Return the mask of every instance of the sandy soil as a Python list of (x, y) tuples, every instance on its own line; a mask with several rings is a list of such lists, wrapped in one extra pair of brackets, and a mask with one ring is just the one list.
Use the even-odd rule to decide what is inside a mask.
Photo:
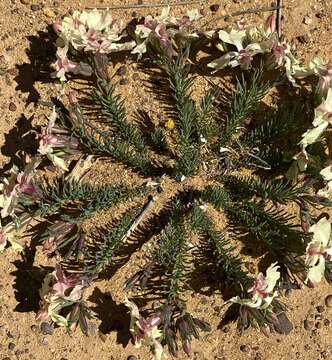
[[(18, 256), (9, 250), (1, 254), (2, 274), (0, 281), (0, 359), (73, 360), (81, 359), (122, 360), (133, 354), (140, 360), (149, 359), (149, 354), (144, 350), (134, 348), (128, 335), (128, 318), (125, 307), (119, 303), (123, 296), (122, 285), (128, 271), (132, 272), (141, 262), (142, 251), (134, 254), (121, 270), (115, 273), (111, 281), (104, 280), (97, 283), (88, 299), (101, 320), (93, 336), (85, 337), (79, 331), (69, 337), (62, 329), (56, 329), (52, 335), (43, 335), (35, 325), (35, 311), (38, 306), (37, 292), (39, 280), (36, 274), (39, 265), (52, 266), (45, 259), (38, 255), (32, 267), (25, 266)], [(53, 57), (54, 50), (43, 33), (48, 24), (71, 8), (78, 9), (90, 6), (120, 5), (131, 1), (64, 0), (39, 2), (31, 0), (0, 0), (0, 97), (1, 116), (0, 129), (1, 163), (3, 167), (11, 158), (17, 159), (20, 150), (32, 151), (34, 134), (29, 133), (33, 125), (43, 123), (43, 113), (50, 111), (40, 105), (39, 100), (48, 101), (55, 92), (55, 87), (44, 61)], [(289, 309), (289, 316), (294, 324), (294, 331), (289, 336), (273, 335), (268, 338), (254, 330), (249, 330), (242, 336), (236, 335), (234, 323), (224, 327), (219, 326), (223, 311), (219, 309), (223, 302), (219, 294), (208, 296), (202, 292), (191, 296), (188, 306), (196, 314), (201, 316), (212, 324), (213, 332), (202, 335), (202, 340), (193, 342), (194, 358), (201, 360), (220, 359), (224, 360), (253, 359), (257, 360), (332, 359), (332, 309), (324, 306), (324, 300), (328, 294), (332, 294), (332, 289), (324, 282), (314, 289), (303, 289), (289, 294), (284, 300)], [(298, 48), (297, 55), (305, 60), (317, 55), (331, 60), (331, 23), (332, 17), (331, 0), (285, 0), (284, 23), (283, 32)], [(206, 14), (212, 20), (219, 15), (242, 9), (270, 5), (269, 1), (245, 0), (225, 0), (217, 13), (211, 16), (208, 5), (219, 2), (202, 2)], [(109, 164), (98, 169), (99, 164), (90, 179), (95, 183), (112, 182), (120, 171), (130, 181), (132, 174), (117, 165)], [(150, 100), (137, 96), (135, 90), (145, 78), (133, 64), (129, 72), (130, 83), (124, 86), (124, 91), (131, 100), (131, 106)], [(252, 15), (245, 18), (249, 21), (262, 22), (265, 15)], [(115, 11), (118, 16), (129, 18), (133, 10)], [(140, 14), (155, 12), (155, 9), (134, 10)], [(308, 330), (304, 328), (304, 321), (308, 318), (312, 327)], [(97, 222), (104, 223), (107, 219), (101, 215)], [(224, 22), (220, 20), (213, 23), (222, 27)], [(176, 11), (185, 11), (185, 7), (176, 7)], [(187, 358), (181, 352), (179, 359)], [(40, 5), (36, 11), (35, 4)]]

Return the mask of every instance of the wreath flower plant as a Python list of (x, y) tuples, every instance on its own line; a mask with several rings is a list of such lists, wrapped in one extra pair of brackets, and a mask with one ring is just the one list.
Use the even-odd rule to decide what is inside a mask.
[[(127, 25), (116, 19), (108, 11), (74, 12), (53, 25), (58, 37), (54, 76), (62, 82), (63, 87), (49, 120), (37, 133), (38, 151), (22, 171), (14, 167), (3, 181), (0, 200), (2, 224), (0, 231), (0, 252), (10, 244), (14, 250), (25, 252), (17, 236), (36, 220), (48, 224), (39, 239), (44, 252), (60, 260), (54, 271), (45, 277), (40, 293), (41, 300), (37, 320), (63, 326), (72, 331), (79, 325), (86, 335), (89, 331), (89, 320), (93, 315), (84, 299), (85, 290), (112, 266), (121, 249), (130, 240), (135, 241), (153, 223), (150, 218), (163, 219), (160, 230), (149, 240), (152, 244), (144, 265), (132, 272), (124, 285), (128, 295), (123, 299), (131, 318), (130, 331), (137, 346), (149, 346), (155, 359), (161, 359), (166, 350), (175, 357), (181, 347), (186, 354), (191, 355), (191, 339), (200, 337), (200, 331), (212, 331), (208, 323), (188, 311), (184, 295), (194, 274), (197, 261), (217, 279), (213, 287), (218, 294), (227, 289), (231, 296), (225, 296), (225, 304), (238, 310), (238, 327), (241, 332), (251, 326), (256, 326), (266, 334), (276, 331), (283, 332), (284, 324), (289, 324), (285, 306), (280, 299), (284, 290), (299, 287), (300, 282), (311, 288), (324, 278), (332, 283), (332, 253), (331, 224), (326, 215), (317, 216), (317, 209), (332, 205), (328, 197), (332, 190), (332, 164), (319, 168), (326, 160), (325, 139), (332, 121), (332, 65), (316, 58), (306, 67), (296, 59), (289, 44), (277, 36), (274, 15), (269, 16), (264, 26), (247, 26), (241, 20), (235, 28), (204, 31), (195, 26), (202, 16), (196, 9), (180, 17), (172, 16), (168, 7), (159, 15), (135, 19)], [(151, 122), (151, 126), (130, 121), (126, 109), (126, 99), (122, 98), (109, 73), (108, 63), (114, 54), (124, 52), (159, 74), (157, 90), (166, 110), (167, 122)], [(262, 100), (279, 86), (301, 87), (308, 77), (317, 78), (314, 93), (317, 103), (310, 130), (301, 120), (300, 110), (280, 102), (260, 119), (256, 119)], [(146, 179), (141, 185), (130, 186), (123, 181), (113, 185), (93, 186), (82, 178), (91, 158), (109, 158), (125, 165)], [(213, 82), (198, 100), (194, 99), (195, 70), (198, 66), (218, 77), (232, 68), (238, 68), (233, 89)], [(270, 263), (255, 278), (246, 270), (238, 245), (247, 241), (260, 245)], [(97, 242), (85, 228), (85, 221), (102, 211), (108, 211), (132, 201), (115, 224), (95, 231), (100, 237)], [(79, 75), (89, 79), (91, 92), (87, 106), (80, 94), (68, 89), (67, 79)], [(37, 174), (45, 160), (58, 167), (60, 175), (48, 181)], [(148, 305), (149, 293), (157, 295), (158, 300), (152, 308), (139, 308), (130, 297), (137, 289)], [(162, 193), (168, 200), (161, 214), (151, 211)], [(212, 54), (208, 59), (195, 57), (202, 47), (208, 48)], [(290, 214), (287, 205), (297, 205), (298, 215)], [(299, 136), (294, 143), (280, 140), (294, 137)], [(221, 216), (224, 220), (222, 229), (217, 222)], [(172, 183), (172, 193), (163, 184)], [(70, 172), (70, 165), (76, 162), (74, 170)], [(323, 150), (317, 153), (318, 143)]]

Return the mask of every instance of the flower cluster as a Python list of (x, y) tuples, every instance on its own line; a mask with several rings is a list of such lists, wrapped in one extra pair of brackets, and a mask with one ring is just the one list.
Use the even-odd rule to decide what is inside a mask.
[(57, 33), (59, 37), (57, 43), (58, 47), (57, 54), (57, 62), (55, 63), (56, 75), (61, 81), (65, 81), (65, 75), (67, 72), (78, 73), (85, 75), (91, 75), (91, 68), (86, 62), (74, 62), (68, 59), (67, 54), (70, 47), (75, 50), (102, 54), (107, 54), (124, 50), (130, 50), (135, 46), (135, 42), (121, 42), (125, 35), (124, 31), (125, 27), (122, 21), (114, 20), (109, 12), (95, 10), (88, 12), (82, 12), (76, 11), (71, 15), (65, 16), (62, 21), (54, 24), (54, 29)]
[(161, 315), (157, 313), (153, 315), (146, 319), (139, 313), (139, 309), (135, 303), (125, 299), (125, 304), (130, 311), (130, 331), (134, 339), (136, 347), (147, 346), (152, 350), (154, 356), (154, 360), (161, 360), (163, 352), (163, 348), (159, 340), (162, 336), (162, 332), (157, 328), (161, 321)]
[(317, 283), (321, 281), (324, 276), (325, 272), (325, 263), (332, 255), (331, 223), (324, 217), (315, 224), (310, 227), (309, 232), (312, 233), (312, 240), (308, 244), (306, 250), (306, 258), (305, 263), (308, 268), (308, 272), (306, 282), (309, 285), (313, 286)]
[[(40, 289), (41, 307), (36, 316), (36, 319), (41, 322), (53, 321), (56, 325), (65, 327), (71, 331), (75, 330), (78, 324), (82, 327), (83, 324), (86, 329), (86, 321), (85, 316), (87, 315), (83, 298), (84, 291), (89, 284), (89, 279), (84, 276), (79, 277), (76, 275), (66, 275), (60, 266), (57, 265), (52, 273), (46, 275), (43, 282), (42, 288)], [(67, 316), (62, 315), (64, 311), (67, 311)]]
[(277, 283), (280, 278), (279, 266), (277, 266), (277, 263), (273, 263), (267, 270), (265, 276), (261, 273), (258, 275), (252, 287), (248, 288), (248, 293), (253, 295), (250, 299), (242, 299), (238, 296), (233, 298), (228, 301), (234, 303), (235, 303), (251, 308), (263, 309), (264, 310), (268, 308), (272, 304), (273, 300), (277, 297), (278, 293), (275, 289)]
[[(156, 48), (171, 55), (175, 54), (175, 49), (187, 39), (198, 37), (197, 33), (193, 28), (193, 22), (201, 17), (198, 10), (190, 11), (180, 19), (170, 15), (170, 7), (165, 7), (159, 16), (149, 16), (142, 18), (140, 22), (136, 24), (135, 28), (128, 34), (122, 21), (114, 20), (110, 12), (94, 10), (90, 12), (81, 12), (75, 11), (72, 15), (68, 15), (60, 22), (56, 22), (53, 27), (59, 37), (57, 41), (57, 60), (54, 66), (56, 71), (55, 76), (62, 81), (66, 81), (66, 73), (81, 74), (87, 76), (91, 75), (92, 70), (90, 65), (86, 62), (82, 61), (73, 61), (68, 58), (68, 51), (77, 52), (82, 51), (88, 54), (109, 54), (126, 50), (141, 57), (147, 50), (148, 43), (152, 45)], [(134, 40), (125, 41), (129, 34)]]
[(0, 203), (1, 213), (1, 217), (14, 216), (19, 209), (20, 202), (25, 204), (32, 201), (40, 196), (40, 190), (36, 184), (33, 178), (35, 170), (40, 162), (36, 157), (30, 162), (28, 163), (24, 171), (20, 172), (16, 166), (11, 169), (9, 179), (5, 178), (1, 186)]
[[(318, 95), (322, 100), (320, 104), (315, 110), (314, 119), (312, 123), (313, 127), (305, 132), (302, 136), (302, 140), (299, 143), (302, 149), (300, 153), (293, 157), (296, 161), (296, 163), (292, 165), (301, 172), (306, 170), (308, 165), (310, 162), (310, 156), (307, 152), (307, 147), (315, 143), (320, 140), (325, 130), (332, 125), (332, 62), (324, 62), (321, 58), (316, 58), (310, 62), (308, 67), (305, 71), (305, 76), (314, 75), (318, 77), (317, 87), (316, 91)], [(326, 187), (318, 192), (319, 195), (327, 197), (332, 193), (331, 173), (331, 168), (329, 166), (321, 170), (320, 174), (327, 183)], [(296, 177), (296, 174), (292, 177)]]
[(56, 166), (66, 171), (68, 170), (67, 166), (64, 159), (69, 156), (79, 153), (79, 140), (72, 136), (65, 130), (60, 127), (56, 126), (55, 123), (57, 116), (56, 111), (54, 106), (51, 116), (49, 118), (49, 123), (47, 127), (42, 127), (41, 132), (37, 137), (39, 141), (39, 145), (38, 152), (43, 155), (46, 155), (49, 160)]
[(176, 48), (185, 40), (198, 37), (198, 33), (193, 30), (193, 22), (201, 18), (202, 16), (198, 10), (189, 11), (181, 19), (170, 15), (170, 7), (168, 6), (162, 10), (161, 15), (154, 17), (150, 15), (142, 19), (142, 22), (137, 25), (134, 32), (135, 36), (136, 45), (132, 51), (133, 54), (138, 54), (139, 57), (146, 53), (148, 44), (152, 44), (156, 48), (160, 49), (164, 52), (173, 55), (175, 53), (174, 44)]

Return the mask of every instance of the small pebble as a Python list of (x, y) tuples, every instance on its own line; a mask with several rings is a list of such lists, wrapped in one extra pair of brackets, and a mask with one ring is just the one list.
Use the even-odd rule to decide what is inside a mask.
[(322, 351), (324, 352), (320, 352), (322, 353), (320, 354), (323, 359), (330, 357), (329, 356), (329, 352), (325, 351)]
[(318, 335), (318, 331), (319, 330), (316, 329), (312, 330), (311, 335), (313, 336), (317, 336)]
[(305, 16), (303, 20), (303, 23), (307, 25), (310, 25), (312, 23), (312, 19), (308, 16)]
[(54, 331), (54, 329), (49, 323), (43, 322), (42, 324), (41, 322), (40, 328), (40, 332), (44, 335), (52, 335)]
[(250, 351), (250, 347), (247, 345), (241, 345), (240, 347), (240, 351), (247, 353)]
[(14, 339), (14, 336), (10, 333), (12, 332), (8, 331), (7, 332), (6, 334), (8, 338), (13, 339)]
[(331, 323), (329, 319), (324, 319), (324, 326), (328, 326), (327, 327), (331, 325)]
[(55, 17), (55, 13), (54, 12), (51, 8), (47, 7), (46, 6), (43, 10), (43, 12), (46, 17), (53, 18)]
[(32, 4), (31, 6), (31, 10), (34, 11), (40, 11), (42, 7), (40, 6), (42, 5), (36, 4)]
[(12, 351), (12, 349), (13, 351), (16, 345), (14, 343), (10, 342), (8, 345), (8, 349)]
[(257, 352), (254, 358), (254, 360), (262, 360), (263, 358), (261, 353)]
[(330, 308), (332, 307), (332, 294), (330, 295), (328, 295), (325, 299), (325, 305)]
[(20, 2), (24, 5), (28, 5), (29, 4), (29, 0), (20, 0)]
[(16, 111), (17, 107), (15, 104), (16, 103), (10, 102), (8, 108), (9, 110), (13, 112)]
[(228, 326), (224, 326), (222, 329), (223, 332), (225, 333), (229, 333), (230, 329)]
[(39, 331), (39, 327), (36, 325), (32, 325), (31, 328), (32, 331), (36, 333)]
[(305, 321), (304, 319), (304, 326), (305, 330), (309, 331), (313, 328), (314, 324), (314, 322), (306, 319)]
[(208, 300), (204, 297), (202, 297), (200, 301), (201, 304), (206, 305), (208, 302)]
[(217, 12), (219, 10), (220, 6), (221, 5), (215, 4), (214, 4), (210, 6), (210, 10), (213, 12)]
[(320, 305), (316, 307), (317, 312), (319, 313), (323, 313), (325, 311), (325, 307), (321, 305)]
[(322, 320), (323, 318), (321, 314), (316, 314), (315, 316), (315, 320)]
[(44, 337), (43, 337), (40, 342), (41, 345), (46, 346), (48, 345), (48, 340)]
[(324, 18), (326, 15), (322, 12), (318, 13), (316, 13), (315, 16), (320, 19)]
[(123, 76), (126, 75), (127, 70), (125, 65), (123, 65), (119, 67), (117, 71), (117, 73), (119, 76)]
[(296, 38), (299, 42), (303, 44), (308, 43), (310, 42), (310, 38), (308, 34), (304, 34), (306, 35), (301, 35), (296, 37)]
[(315, 325), (316, 328), (319, 329), (323, 326), (322, 325), (321, 322), (317, 322)]
[(21, 355), (25, 353), (25, 351), (23, 350), (16, 350), (15, 352), (15, 356), (18, 357)]
[(130, 81), (126, 78), (121, 78), (119, 82), (121, 86), (122, 85), (127, 85), (129, 82)]
[(136, 356), (132, 355), (131, 355), (126, 359), (129, 360), (138, 360)]

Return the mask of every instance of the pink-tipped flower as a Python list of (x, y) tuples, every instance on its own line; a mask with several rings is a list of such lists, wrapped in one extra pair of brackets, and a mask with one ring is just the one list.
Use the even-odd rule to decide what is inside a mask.
[(15, 167), (11, 170), (11, 174), (9, 178), (4, 180), (3, 184), (2, 205), (1, 216), (4, 217), (14, 214), (19, 200), (23, 200), (27, 198), (24, 196), (33, 197), (39, 197), (41, 194), (40, 190), (35, 183), (33, 179), (34, 173), (35, 168), (39, 165), (39, 161), (37, 159), (33, 159), (26, 167), (23, 172), (18, 172), (17, 168)]
[(65, 275), (62, 269), (58, 264), (55, 268), (55, 272), (54, 276), (56, 280), (55, 284), (53, 286), (53, 291), (54, 289), (56, 295), (65, 298), (69, 294), (71, 293), (67, 290), (73, 290), (76, 285), (77, 285), (78, 281), (76, 276), (75, 275), (71, 275), (67, 276)]
[(252, 287), (248, 289), (248, 293), (253, 293), (253, 295), (257, 295), (264, 298), (268, 296), (268, 292), (266, 292), (267, 284), (267, 283), (263, 274), (261, 272), (257, 277)]
[(265, 277), (262, 273), (259, 273), (252, 287), (248, 289), (248, 293), (252, 293), (252, 299), (242, 299), (238, 296), (228, 300), (233, 303), (237, 303), (244, 306), (254, 309), (267, 309), (278, 294), (275, 290), (276, 285), (280, 277), (279, 266), (277, 266), (277, 263), (274, 263), (267, 269)]
[(54, 21), (52, 28), (53, 26), (53, 30), (57, 33), (61, 33), (62, 29), (62, 25), (60, 21), (56, 21), (55, 23)]
[(180, 28), (189, 28), (192, 24), (192, 22), (189, 16), (188, 15), (184, 15), (178, 22), (179, 29)]
[(160, 360), (162, 356), (163, 350), (162, 346), (159, 341), (162, 334), (158, 327), (161, 321), (161, 314), (158, 313), (151, 316), (150, 318), (146, 319), (139, 313), (139, 310), (136, 304), (126, 299), (124, 304), (129, 308), (131, 317), (130, 324), (130, 331), (135, 341), (135, 347), (147, 346), (151, 349), (154, 355), (154, 360)]
[(48, 253), (54, 251), (58, 245), (60, 245), (74, 229), (76, 225), (68, 222), (63, 221), (59, 221), (51, 225), (48, 229), (47, 236), (44, 242), (43, 247), (43, 251)]
[(36, 317), (38, 321), (47, 321), (51, 320), (59, 326), (65, 326), (69, 329), (72, 324), (70, 321), (70, 313), (67, 317), (61, 316), (62, 309), (69, 309), (73, 306), (74, 313), (76, 304), (82, 304), (84, 290), (89, 284), (88, 279), (84, 276), (66, 275), (61, 268), (60, 265), (56, 265), (55, 270), (45, 276), (42, 287), (40, 290), (41, 303), (41, 307)]
[(239, 51), (238, 60), (239, 63), (241, 68), (244, 69), (249, 69), (253, 60), (253, 56), (251, 52), (245, 49), (243, 49)]
[(265, 23), (265, 31), (267, 35), (270, 35), (276, 31), (276, 16), (275, 14), (271, 14), (267, 19)]
[(72, 104), (77, 104), (78, 102), (76, 95), (76, 92), (72, 90), (70, 90), (68, 94), (68, 99), (71, 105)]
[(332, 82), (332, 62), (329, 62), (319, 67), (317, 67), (317, 72), (319, 76), (318, 89), (319, 95), (324, 96), (327, 92)]
[(37, 186), (33, 184), (33, 176), (30, 172), (30, 174), (23, 173), (25, 172), (19, 172), (17, 176), (15, 189), (20, 192), (31, 196), (35, 196), (40, 194), (40, 190)]
[(163, 47), (168, 48), (170, 44), (170, 41), (167, 33), (166, 26), (164, 23), (161, 23), (157, 25), (155, 29), (156, 38), (158, 39), (160, 43)]
[(68, 170), (65, 162), (63, 158), (67, 155), (70, 155), (78, 152), (79, 142), (77, 138), (70, 136), (66, 130), (59, 127), (55, 125), (57, 115), (54, 107), (52, 114), (49, 118), (49, 122), (48, 126), (41, 128), (41, 133), (36, 136), (39, 140), (39, 145), (38, 152), (43, 155), (45, 155), (51, 160), (54, 165), (59, 167), (64, 170)]
[(246, 21), (244, 17), (243, 17), (238, 21), (236, 22), (239, 30), (244, 30), (246, 26)]
[(288, 46), (285, 42), (281, 43), (275, 41), (273, 45), (272, 44), (272, 49), (271, 53), (273, 58), (273, 60), (278, 66), (282, 65), (287, 55), (287, 51), (289, 50)]

